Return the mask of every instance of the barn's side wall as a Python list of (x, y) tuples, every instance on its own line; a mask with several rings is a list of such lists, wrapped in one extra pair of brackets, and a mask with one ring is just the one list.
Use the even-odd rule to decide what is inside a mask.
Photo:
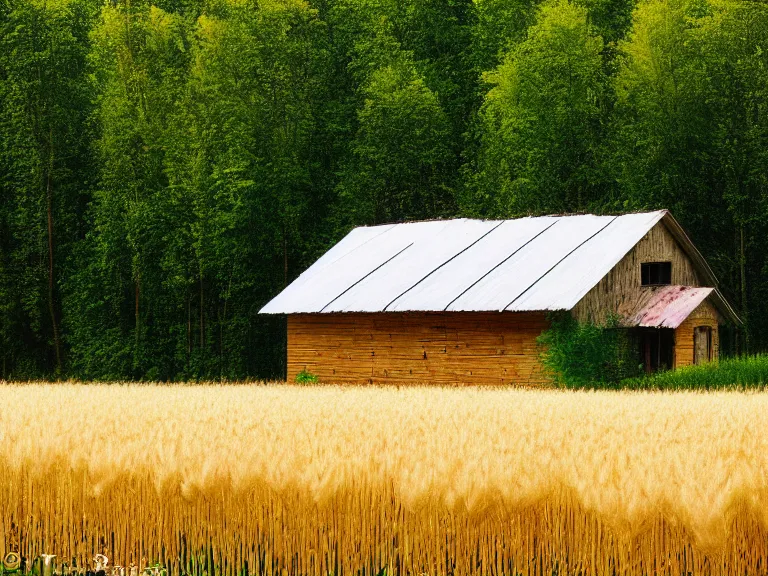
[(690, 260), (663, 223), (659, 221), (638, 243), (573, 309), (574, 316), (581, 322), (603, 323), (606, 318), (606, 312), (610, 311), (623, 315), (635, 310), (645, 288), (641, 287), (641, 264), (645, 262), (668, 261), (672, 262), (672, 285), (701, 286), (701, 282)]
[(298, 314), (288, 316), (288, 381), (293, 382), (300, 371), (306, 370), (319, 376), (322, 382), (353, 384), (414, 384), (423, 383), (452, 385), (475, 384), (489, 385), (506, 384), (538, 385), (547, 383), (541, 372), (536, 339), (548, 325), (545, 313), (450, 313)]
[(706, 299), (697, 307), (675, 331), (674, 366), (676, 368), (693, 364), (694, 358), (694, 328), (701, 326), (710, 326), (712, 330), (712, 358), (716, 361), (719, 356), (719, 340), (718, 321), (721, 320), (716, 308)]

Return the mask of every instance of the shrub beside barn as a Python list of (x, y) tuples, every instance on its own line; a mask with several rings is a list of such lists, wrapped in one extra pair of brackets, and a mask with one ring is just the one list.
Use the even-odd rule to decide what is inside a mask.
[(260, 311), (268, 314), (288, 314), (288, 381), (304, 370), (318, 375), (323, 382), (354, 383), (524, 384), (535, 385), (546, 382), (539, 359), (538, 336), (548, 327), (548, 312), (569, 311), (580, 322), (602, 323), (611, 316), (632, 333), (640, 360), (648, 372), (715, 360), (719, 353), (719, 326), (740, 321), (720, 292), (711, 269), (672, 215), (666, 210), (617, 216), (580, 215), (531, 217), (499, 221), (461, 219), (381, 225), (354, 229)]

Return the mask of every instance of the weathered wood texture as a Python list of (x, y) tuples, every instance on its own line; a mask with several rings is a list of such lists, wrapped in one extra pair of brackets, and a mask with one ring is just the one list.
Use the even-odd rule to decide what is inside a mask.
[(637, 309), (640, 302), (649, 290), (641, 285), (641, 264), (647, 262), (668, 261), (672, 263), (672, 284), (699, 287), (701, 281), (688, 257), (663, 223), (659, 221), (646, 235), (573, 309), (573, 314), (579, 321), (586, 322), (604, 323), (608, 312), (626, 315)]
[(300, 314), (288, 316), (288, 381), (293, 381), (300, 371), (306, 370), (319, 376), (322, 382), (357, 384), (396, 384), (491, 385), (506, 384), (539, 385), (549, 382), (541, 372), (536, 339), (548, 325), (545, 313), (451, 313)]
[(694, 364), (694, 329), (699, 326), (708, 326), (712, 328), (712, 360), (716, 361), (719, 356), (719, 338), (718, 323), (723, 321), (716, 309), (709, 301), (705, 299), (675, 331), (675, 356), (674, 367), (677, 368)]

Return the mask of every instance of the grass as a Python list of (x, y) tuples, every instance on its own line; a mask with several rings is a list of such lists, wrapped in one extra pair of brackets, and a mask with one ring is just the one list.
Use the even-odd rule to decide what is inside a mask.
[(274, 385), (206, 386), (32, 384), (0, 386), (0, 557), (11, 549), (30, 559), (45, 552), (86, 565), (97, 551), (121, 565), (161, 562), (173, 574), (237, 576), (243, 574), (295, 575), (390, 574), (602, 574), (682, 573), (759, 574), (768, 562), (768, 393), (611, 392), (423, 387), (396, 388)]
[(619, 384), (619, 388), (638, 390), (701, 390), (732, 389), (738, 390), (753, 389), (764, 389), (768, 381), (768, 355), (764, 354), (722, 359), (718, 362), (713, 362), (700, 365), (684, 367), (677, 370), (661, 372), (640, 378), (626, 379)]
[(303, 370), (297, 374), (295, 378), (295, 384), (315, 384), (319, 383), (319, 377), (316, 375), (306, 370)]

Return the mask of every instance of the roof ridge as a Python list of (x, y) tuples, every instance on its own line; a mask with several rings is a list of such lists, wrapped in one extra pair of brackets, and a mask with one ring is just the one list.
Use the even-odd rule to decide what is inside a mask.
[(382, 226), (393, 226), (437, 222), (467, 221), (482, 222), (502, 222), (526, 219), (527, 218), (542, 218), (549, 217), (566, 218), (582, 216), (607, 217), (614, 217), (632, 215), (663, 213), (669, 213), (669, 209), (659, 209), (655, 210), (620, 211), (601, 213), (583, 212), (577, 212), (530, 214), (521, 215), (507, 218), (473, 218), (464, 216), (443, 218), (430, 218), (418, 220), (411, 220), (395, 222), (385, 222), (368, 225), (364, 224), (354, 228), (374, 228)]

